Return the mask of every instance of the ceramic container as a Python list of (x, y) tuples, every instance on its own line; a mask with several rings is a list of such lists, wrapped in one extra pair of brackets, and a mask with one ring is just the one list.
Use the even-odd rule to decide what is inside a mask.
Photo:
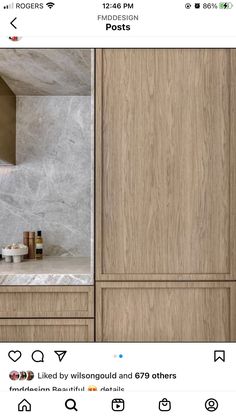
[(28, 248), (26, 245), (24, 248), (14, 249), (2, 249), (2, 255), (5, 259), (5, 263), (6, 261), (8, 263), (13, 261), (14, 263), (18, 263), (22, 261), (22, 256), (27, 255), (28, 253)]

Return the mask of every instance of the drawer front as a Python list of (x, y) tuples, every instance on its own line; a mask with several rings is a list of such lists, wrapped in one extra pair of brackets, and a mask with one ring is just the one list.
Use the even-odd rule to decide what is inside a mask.
[(49, 319), (41, 320), (37, 319), (33, 320), (23, 319), (2, 320), (0, 322), (0, 342), (90, 342), (94, 341), (94, 321), (90, 319)]
[(230, 282), (197, 282), (148, 283), (140, 282), (135, 283), (127, 282), (105, 283), (101, 282), (96, 284), (96, 309), (97, 313), (96, 320), (97, 331), (96, 336), (98, 341), (111, 342), (117, 341), (130, 342), (134, 341), (145, 342), (181, 342), (194, 341), (199, 342), (204, 341), (208, 342), (223, 341), (236, 341), (236, 282)]
[(40, 287), (28, 286), (20, 287), (16, 286), (14, 287), (2, 287), (0, 290), (0, 318), (34, 318), (71, 317), (69, 318), (78, 317), (83, 318), (90, 317), (94, 317), (94, 286), (82, 286), (72, 287), (68, 286), (60, 287)]

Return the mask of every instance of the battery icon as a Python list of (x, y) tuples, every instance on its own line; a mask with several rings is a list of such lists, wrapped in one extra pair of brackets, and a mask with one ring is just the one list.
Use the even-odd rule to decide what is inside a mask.
[(234, 5), (230, 2), (223, 2), (219, 3), (219, 8), (222, 9), (231, 9), (233, 6)]

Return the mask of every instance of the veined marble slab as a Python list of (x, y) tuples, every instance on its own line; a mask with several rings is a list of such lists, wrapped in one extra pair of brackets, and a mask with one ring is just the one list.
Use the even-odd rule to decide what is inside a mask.
[(0, 262), (0, 285), (49, 285), (47, 286), (56, 285), (94, 285), (93, 275), (91, 268), (90, 258), (49, 257), (40, 261), (32, 260), (27, 260), (17, 264), (11, 263), (6, 263), (4, 260)]
[(48, 256), (77, 257), (86, 257), (91, 255), (91, 202), (93, 198), (93, 177), (91, 172), (93, 140), (92, 136), (91, 97), (17, 97), (16, 152), (17, 166), (0, 166), (0, 248), (8, 244), (16, 242), (22, 242), (23, 231), (31, 231), (42, 230), (44, 241), (44, 254)]
[(78, 286), (89, 285), (93, 285), (94, 283), (91, 275), (69, 275), (47, 274), (36, 275), (30, 274), (27, 275), (22, 274), (18, 275), (0, 275), (0, 286), (12, 286), (10, 285), (19, 286), (27, 285), (36, 286), (43, 285), (52, 286), (59, 285), (57, 286), (68, 285), (74, 285)]

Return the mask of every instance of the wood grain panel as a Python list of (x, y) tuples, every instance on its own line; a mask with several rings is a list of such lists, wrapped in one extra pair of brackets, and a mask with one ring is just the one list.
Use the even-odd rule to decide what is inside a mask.
[(236, 280), (236, 117), (235, 119), (236, 111), (236, 49), (232, 49), (230, 52), (231, 61), (230, 76), (230, 270), (232, 277), (232, 279)]
[(125, 282), (115, 283), (105, 283), (97, 283), (97, 315), (96, 320), (98, 341), (153, 341), (160, 342), (164, 341), (173, 342), (177, 341), (181, 342), (190, 341), (195, 342), (202, 341), (206, 342), (217, 341), (236, 341), (236, 284), (228, 282), (216, 283), (212, 282), (204, 283), (199, 282), (165, 283), (144, 283), (140, 282), (134, 283)]
[(0, 317), (17, 318), (21, 318), (26, 317), (30, 318), (47, 317), (94, 317), (94, 286), (79, 286), (75, 287), (71, 286), (57, 287), (45, 287), (41, 286), (37, 287), (27, 286), (20, 287), (16, 286), (10, 286), (8, 287), (0, 287)]
[(102, 120), (97, 122), (97, 147), (101, 147), (102, 156), (98, 163), (99, 186), (97, 187), (98, 199), (97, 220), (100, 225), (97, 230), (101, 232), (101, 256), (100, 273), (109, 274), (175, 274), (220, 274), (229, 273), (229, 156), (230, 50), (205, 49), (197, 50), (135, 50), (111, 50), (107, 49), (97, 55), (97, 67), (102, 78), (97, 81), (97, 116)]
[(11, 320), (0, 320), (0, 341), (3, 342), (89, 342), (94, 340), (94, 321), (86, 319), (73, 319), (67, 320), (63, 319), (57, 320), (27, 320), (13, 319)]
[(16, 97), (8, 86), (0, 76), (0, 110), (1, 108), (0, 117), (0, 161), (9, 164), (15, 164), (16, 160)]

